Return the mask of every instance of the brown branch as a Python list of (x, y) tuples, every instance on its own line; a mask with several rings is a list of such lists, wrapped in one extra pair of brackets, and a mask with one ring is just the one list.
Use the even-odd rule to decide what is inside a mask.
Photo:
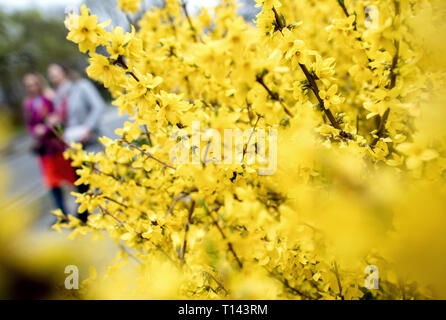
[(105, 208), (101, 206), (99, 207), (103, 213), (111, 217), (116, 221), (123, 227), (124, 227), (124, 229), (127, 224), (140, 238), (144, 238), (142, 236), (142, 233), (138, 231), (137, 230), (126, 223), (122, 221), (117, 218), (112, 214)]
[[(207, 207), (204, 201), (200, 200), (202, 206), (207, 214), (211, 219), (213, 223), (217, 228), (219, 232), (224, 240), (228, 240), (224, 232), (220, 226), (219, 226), (218, 222), (214, 217)], [(236, 253), (231, 242), (227, 241), (228, 250), (229, 250), (235, 259), (240, 269), (242, 269), (243, 268), (243, 264)]]
[(146, 136), (148, 140), (148, 144), (151, 148), (152, 144), (150, 133), (148, 129), (147, 125), (142, 126), (144, 127), (144, 129)]
[[(229, 250), (235, 259), (237, 263), (240, 268), (243, 268), (243, 265), (241, 261), (235, 251), (231, 242), (228, 241), (227, 244)], [(227, 240), (227, 238), (224, 232), (219, 225), (217, 220), (210, 214), (211, 219), (212, 219), (214, 224), (217, 228), (221, 235), (224, 240)]]
[(188, 194), (181, 193), (180, 195), (174, 198), (173, 202), (169, 208), (165, 216), (165, 218), (167, 218), (173, 210), (177, 202), (188, 196)]
[(249, 124), (252, 125), (253, 115), (253, 113), (251, 109), (251, 105), (248, 100), (249, 99), (246, 99), (247, 109), (249, 121)]
[(224, 291), (225, 291), (226, 296), (229, 292), (223, 285), (221, 282), (216, 279), (213, 275), (208, 272), (204, 271), (203, 273), (208, 276), (216, 282), (219, 287), (216, 289), (220, 288)]
[[(392, 60), (392, 64), (390, 68), (390, 82), (386, 87), (389, 91), (396, 87), (397, 74), (395, 70), (397, 67), (399, 58), (400, 44), (399, 40), (395, 40), (395, 53)], [(385, 128), (388, 118), (390, 112), (390, 108), (387, 108), (383, 116), (379, 118), (379, 123), (377, 131), (377, 136), (372, 142), (369, 146), (373, 149), (381, 138), (385, 135)], [(396, 16), (400, 14), (400, 6), (399, 2), (395, 0), (394, 2), (395, 8), (395, 14)]]
[[(139, 209), (125, 204), (108, 196), (102, 195), (104, 194), (89, 194), (91, 195), (98, 196), (102, 196), (104, 199), (114, 203), (126, 209), (133, 209), (141, 213), (144, 218), (148, 218), (149, 217), (147, 213)], [(158, 222), (156, 221), (151, 220), (152, 224), (158, 224)]]
[(193, 222), (192, 215), (194, 211), (195, 207), (195, 201), (192, 201), (191, 205), (189, 209), (188, 215), (185, 227), (184, 237), (183, 244), (179, 257), (182, 265), (185, 263), (185, 255), (187, 248), (187, 237), (189, 230), (190, 226)]
[(120, 139), (129, 146), (137, 150), (149, 158), (154, 160), (158, 162), (166, 167), (176, 170), (176, 168), (161, 160), (160, 160), (152, 155), (151, 153), (145, 151), (139, 147), (132, 143), (127, 141), (125, 138)]
[(180, 195), (174, 198), (173, 202), (169, 208), (167, 214), (166, 212), (165, 220), (173, 210), (177, 202), (185, 198), (190, 195), (190, 194), (198, 191), (199, 190), (195, 187), (194, 187), (188, 192), (181, 192)]
[(256, 78), (256, 82), (258, 82), (267, 92), (272, 100), (279, 102), (283, 108), (285, 112), (288, 116), (293, 117), (293, 115), (286, 106), (283, 102), (283, 100), (279, 95), (278, 93), (274, 92), (268, 87), (264, 81), (264, 75), (257, 75)]
[(270, 275), (275, 279), (282, 283), (284, 286), (295, 294), (299, 295), (309, 300), (312, 300), (312, 297), (308, 295), (296, 288), (290, 285), (288, 279), (284, 278), (283, 278), (278, 274), (265, 268)]
[(129, 15), (130, 14), (125, 14), (125, 16), (130, 26), (131, 27), (135, 25), (134, 21), (132, 19)]
[(135, 260), (138, 264), (143, 264), (143, 262), (138, 258), (131, 253), (127, 247), (122, 244), (119, 245), (119, 246), (121, 249), (122, 250), (130, 257)]
[(209, 141), (206, 145), (205, 153), (203, 159), (202, 164), (204, 169), (205, 166), (206, 168), (207, 159), (211, 143), (210, 139)]
[(399, 41), (395, 41), (395, 54), (392, 60), (392, 64), (390, 70), (390, 82), (388, 86), (386, 87), (390, 90), (394, 88), (396, 84), (396, 81), (397, 75), (395, 70), (397, 66), (399, 57), (400, 43)]
[(120, 55), (113, 63), (114, 65), (118, 65), (127, 70), (125, 71), (129, 74), (138, 82), (140, 81), (138, 77), (131, 71), (128, 70), (128, 67), (123, 58), (124, 57)]
[[(178, 268), (178, 266), (172, 258), (165, 252), (161, 246), (155, 243), (151, 240), (143, 237), (141, 232), (139, 232), (135, 229), (129, 226), (138, 236), (141, 239), (145, 241), (149, 241), (152, 245), (154, 245), (156, 249), (162, 253), (168, 260)], [(128, 225), (128, 224), (120, 220), (113, 215), (106, 209), (101, 206), (100, 207), (101, 211), (105, 214), (111, 217), (116, 221), (123, 227), (125, 228), (126, 224)]]
[(379, 124), (378, 129), (376, 134), (377, 136), (372, 142), (370, 146), (372, 147), (370, 148), (374, 148), (380, 139), (384, 136), (385, 132), (385, 126), (387, 122), (390, 111), (390, 108), (387, 108), (382, 117), (380, 115), (379, 118)]
[(103, 196), (103, 198), (120, 206), (125, 207), (123, 208), (128, 209), (129, 207), (129, 206), (114, 199), (107, 196)]
[[(97, 168), (94, 163), (90, 162), (88, 162), (92, 165), (92, 169), (95, 173), (109, 177), (121, 183), (130, 183), (123, 178), (120, 178), (112, 174), (106, 173)], [(133, 180), (132, 179), (133, 184), (134, 182), (136, 186), (147, 189), (148, 190), (153, 189), (152, 187), (148, 187), (143, 185), (137, 181)]]
[[(341, 131), (340, 136), (347, 139), (353, 139), (353, 136), (349, 133), (342, 130), (341, 129), (338, 123), (329, 109), (325, 108), (325, 103), (321, 98), (319, 94), (319, 89), (316, 83), (314, 76), (308, 71), (307, 67), (303, 64), (299, 63), (300, 67), (304, 73), (309, 83), (311, 89), (314, 93), (319, 103), (320, 108), (325, 114), (333, 127)], [(263, 80), (263, 74), (261, 75), (257, 75), (256, 80), (259, 83), (266, 89), (272, 99), (281, 102), (286, 112), (291, 116), (286, 108), (282, 103), (282, 99), (280, 97), (277, 93), (271, 91), (266, 85)], [(277, 10), (273, 7), (273, 11), (275, 16), (276, 24), (279, 28), (281, 30), (286, 27), (281, 20)], [(341, 5), (341, 1), (338, 1)]]
[(185, 4), (184, 0), (180, 0), (180, 4), (183, 10), (184, 14), (186, 17), (190, 28), (193, 33), (193, 37), (195, 42), (197, 42), (198, 39), (197, 32), (192, 22), (192, 20), (189, 14), (186, 3)]
[(243, 162), (245, 156), (250, 143), (253, 136), (257, 127), (259, 120), (263, 117), (262, 115), (258, 115), (258, 117), (256, 121), (253, 129), (250, 135), (246, 145), (244, 147), (242, 161)]
[(325, 103), (321, 97), (320, 98), (319, 89), (313, 75), (312, 75), (304, 64), (299, 63), (299, 65), (306, 77), (309, 83), (309, 85), (311, 89), (315, 95), (319, 103), (319, 105), (321, 109), (326, 115), (330, 122), (333, 127), (339, 130), (341, 130), (339, 124), (334, 117), (332, 113), (329, 109), (325, 108)]
[(272, 10), (274, 12), (275, 20), (275, 31), (280, 31), (280, 32), (286, 27), (280, 17), (275, 7), (273, 7)]
[[(338, 3), (341, 7), (344, 13), (347, 18), (350, 16), (344, 2), (344, 0), (338, 0)], [(355, 14), (355, 19), (353, 22), (353, 27), (354, 31), (358, 31), (357, 24), (356, 16)], [(359, 36), (355, 38), (357, 41), (362, 42), (363, 40), (361, 36)], [(373, 72), (374, 68), (373, 68), (369, 65), (371, 64), (367, 64), (367, 68), (371, 71)], [(369, 62), (369, 63), (373, 61), (368, 57), (367, 52), (366, 50), (365, 53)]]
[(342, 288), (341, 281), (339, 275), (337, 264), (338, 263), (334, 262), (334, 269), (337, 282), (339, 289), (339, 294), (341, 298), (341, 300), (345, 300), (344, 295), (342, 293)]
[[(339, 0), (337, 1), (338, 3), (341, 7), (346, 17), (348, 18), (350, 15), (345, 5), (345, 4), (344, 0)], [(353, 25), (354, 31), (357, 31), (357, 27), (356, 16), (355, 18), (355, 22), (354, 20)], [(360, 40), (359, 38), (358, 40)]]

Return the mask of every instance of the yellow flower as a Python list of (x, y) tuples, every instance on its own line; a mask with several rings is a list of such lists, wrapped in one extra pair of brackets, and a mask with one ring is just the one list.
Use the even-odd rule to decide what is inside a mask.
[(305, 42), (301, 40), (296, 38), (296, 36), (293, 32), (288, 29), (283, 29), (283, 37), (284, 37), (283, 41), (284, 47), (283, 45), (284, 59), (288, 60), (292, 59), (295, 64), (303, 61), (306, 55)]
[(332, 85), (328, 90), (321, 90), (319, 93), (320, 96), (324, 101), (327, 105), (327, 107), (331, 105), (340, 105), (338, 104), (342, 103), (342, 99), (336, 94), (338, 90), (338, 86), (335, 84), (336, 85)]
[(388, 108), (392, 109), (400, 104), (400, 102), (397, 98), (401, 92), (396, 88), (391, 90), (383, 89), (379, 88), (373, 93), (374, 101), (368, 101), (364, 103), (364, 108), (371, 112), (367, 116), (368, 119), (378, 115), (382, 116)]
[(326, 82), (328, 78), (329, 79), (334, 75), (335, 71), (336, 60), (333, 58), (322, 59), (318, 54), (316, 57), (316, 61), (313, 66), (313, 69), (316, 75), (321, 81)]
[(69, 31), (67, 39), (75, 43), (79, 44), (79, 48), (82, 53), (87, 51), (94, 52), (97, 46), (104, 43), (104, 39), (102, 39), (106, 32), (104, 28), (109, 22), (98, 24), (98, 19), (96, 15), (91, 15), (89, 9), (85, 5), (81, 5), (81, 15), (69, 14), (65, 20), (65, 24)]
[(406, 143), (408, 142), (397, 145), (396, 149), (405, 155), (406, 155), (406, 164), (409, 170), (413, 170), (418, 168), (424, 163), (422, 162), (427, 162), (436, 159), (439, 155), (437, 151), (433, 149), (425, 148), (415, 143)]
[(134, 14), (135, 13), (140, 10), (140, 4), (141, 0), (116, 0), (118, 1), (118, 5), (117, 8), (126, 12), (130, 12)]
[(177, 95), (171, 94), (161, 91), (160, 95), (158, 95), (158, 100), (160, 101), (159, 106), (160, 104), (159, 117), (164, 118), (170, 123), (175, 125), (181, 122), (181, 118), (182, 114), (190, 108), (190, 106), (186, 101), (182, 101), (182, 97)]
[(143, 75), (136, 71), (135, 71), (138, 81), (134, 78), (130, 78), (128, 84), (131, 89), (129, 95), (130, 98), (135, 99), (140, 97), (146, 94), (148, 90), (153, 89), (159, 86), (163, 81), (162, 77), (156, 76), (154, 77), (151, 73)]
[(107, 46), (107, 50), (109, 53), (111, 59), (116, 59), (120, 56), (126, 56), (128, 51), (127, 46), (128, 44), (133, 37), (132, 33), (124, 33), (122, 27), (118, 26), (118, 27), (112, 29), (109, 39), (108, 38), (109, 43)]
[(122, 78), (124, 73), (123, 69), (116, 65), (111, 64), (109, 59), (101, 55), (97, 54), (92, 54), (89, 60), (90, 64), (86, 69), (88, 76), (103, 83), (106, 88), (110, 87), (118, 81)]

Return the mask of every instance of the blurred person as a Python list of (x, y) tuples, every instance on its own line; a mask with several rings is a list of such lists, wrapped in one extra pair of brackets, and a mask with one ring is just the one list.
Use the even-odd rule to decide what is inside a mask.
[(91, 149), (98, 145), (97, 140), (99, 132), (99, 125), (101, 116), (104, 109), (105, 103), (95, 86), (89, 80), (81, 78), (77, 73), (62, 64), (54, 63), (48, 67), (48, 77), (56, 89), (54, 103), (56, 110), (65, 110), (67, 117), (67, 122), (64, 131), (64, 139), (69, 142), (81, 142), (86, 150)]
[(69, 160), (66, 160), (63, 156), (66, 146), (60, 138), (54, 128), (63, 124), (64, 120), (64, 115), (57, 112), (51, 100), (54, 94), (49, 88), (43, 77), (37, 73), (29, 73), (24, 76), (23, 83), (25, 87), (26, 97), (23, 103), (23, 111), (25, 123), (29, 134), (34, 138), (32, 150), (38, 157), (45, 184), (49, 189), (56, 205), (66, 215), (63, 193), (61, 186), (65, 181), (73, 185), (77, 178)]
[[(48, 77), (55, 87), (56, 91), (54, 101), (55, 109), (67, 114), (67, 119), (64, 131), (64, 138), (68, 143), (75, 142), (81, 143), (86, 151), (98, 151), (99, 147), (98, 139), (100, 119), (104, 109), (105, 103), (98, 91), (91, 81), (82, 78), (69, 68), (61, 64), (53, 63), (48, 68)], [(79, 193), (86, 193), (90, 188), (86, 185), (80, 185), (78, 188)], [(83, 214), (78, 214), (79, 219), (86, 223), (88, 213)]]

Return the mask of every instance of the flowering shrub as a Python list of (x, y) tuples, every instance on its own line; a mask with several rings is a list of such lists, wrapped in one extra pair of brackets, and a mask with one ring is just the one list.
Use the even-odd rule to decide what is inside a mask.
[[(82, 211), (93, 213), (85, 224), (72, 217), (67, 225), (61, 222), (54, 227), (74, 227), (73, 235), (106, 233), (121, 246), (116, 262), (103, 277), (95, 273), (84, 283), (85, 297), (185, 298), (402, 299), (444, 297), (446, 293), (445, 260), (439, 253), (446, 249), (444, 185), (445, 169), (445, 85), (444, 40), (446, 6), (443, 1), (381, 0), (311, 0), (299, 1), (255, 0), (261, 8), (254, 25), (236, 15), (236, 1), (224, 0), (212, 11), (204, 9), (196, 17), (190, 16), (184, 1), (166, 0), (164, 8), (153, 8), (127, 34), (118, 26), (108, 33), (84, 5), (80, 14), (67, 16), (68, 38), (89, 54), (88, 75), (109, 89), (121, 114), (128, 113), (132, 119), (117, 131), (118, 139), (100, 138), (106, 151), (89, 155), (76, 144), (67, 153), (78, 168), (79, 183), (89, 184), (90, 192), (76, 195)], [(192, 121), (199, 121), (202, 131), (211, 128), (222, 134), (225, 129), (277, 130), (277, 171), (270, 175), (258, 175), (259, 163), (248, 163), (245, 156), (250, 140), (244, 144), (241, 161), (221, 164), (215, 147), (227, 149), (227, 145), (192, 139), (191, 154), (199, 157), (199, 163), (173, 162), (171, 150), (192, 136)], [(379, 289), (367, 287), (365, 267), (375, 265), (379, 271)], [(129, 14), (138, 10), (138, 1), (119, 1), (119, 7)], [(98, 46), (106, 47), (106, 56), (95, 52)]]

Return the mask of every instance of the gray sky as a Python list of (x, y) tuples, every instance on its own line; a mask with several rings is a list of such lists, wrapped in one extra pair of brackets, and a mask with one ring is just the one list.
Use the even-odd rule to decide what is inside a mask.
[(0, 0), (0, 6), (5, 9), (9, 10), (14, 9), (33, 9), (31, 8), (43, 9), (52, 7), (57, 6), (59, 7), (65, 5), (67, 6), (72, 5), (78, 5), (82, 2), (79, 0), (12, 0), (14, 1), (8, 0)]
[[(7, 10), (28, 9), (51, 9), (52, 7), (73, 6), (78, 6), (83, 2), (80, 0), (0, 0), (0, 7)], [(211, 6), (216, 4), (219, 0), (188, 0), (189, 5), (194, 7), (205, 6)]]

